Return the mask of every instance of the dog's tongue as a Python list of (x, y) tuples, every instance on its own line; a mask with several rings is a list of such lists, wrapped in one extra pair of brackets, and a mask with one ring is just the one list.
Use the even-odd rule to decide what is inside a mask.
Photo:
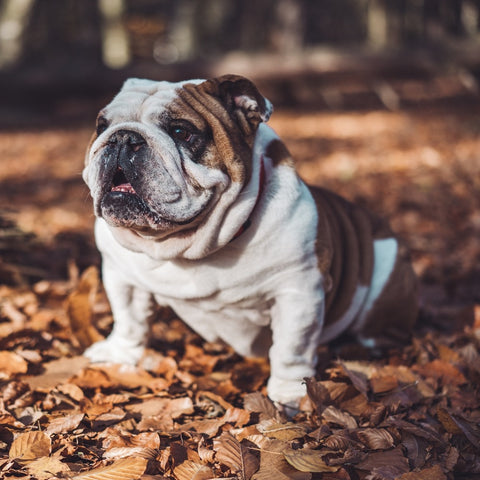
[(115, 186), (112, 187), (111, 191), (114, 191), (126, 193), (136, 194), (135, 190), (134, 189), (130, 183), (125, 183)]

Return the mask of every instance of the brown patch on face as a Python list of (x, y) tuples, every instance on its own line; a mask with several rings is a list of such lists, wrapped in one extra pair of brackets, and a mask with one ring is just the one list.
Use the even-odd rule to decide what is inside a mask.
[(282, 165), (294, 166), (294, 161), (290, 153), (284, 143), (280, 139), (276, 139), (268, 144), (265, 154), (272, 160), (274, 166)]
[(202, 156), (202, 162), (209, 167), (220, 169), (227, 172), (232, 181), (246, 184), (251, 176), (251, 163), (253, 139), (246, 139), (237, 123), (229, 114), (220, 99), (206, 92), (205, 82), (199, 85), (186, 84), (178, 92), (178, 98), (171, 103), (167, 109), (168, 116), (177, 120), (182, 119), (187, 120), (197, 127), (201, 131), (210, 130), (212, 138), (208, 143)]

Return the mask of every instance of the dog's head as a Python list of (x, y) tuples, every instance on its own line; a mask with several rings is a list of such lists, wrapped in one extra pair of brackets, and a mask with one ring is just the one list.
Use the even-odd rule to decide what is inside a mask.
[(160, 82), (138, 79), (127, 80), (118, 95), (98, 114), (96, 131), (88, 148), (83, 176), (90, 189), (93, 198), (95, 214), (105, 220), (110, 226), (128, 230), (143, 238), (152, 238), (158, 241), (195, 236), (216, 209), (226, 211), (249, 181), (252, 174), (252, 148), (259, 123), (267, 120), (271, 112), (271, 105), (258, 91), (252, 82), (243, 77), (228, 75), (204, 81), (197, 80), (178, 83)]

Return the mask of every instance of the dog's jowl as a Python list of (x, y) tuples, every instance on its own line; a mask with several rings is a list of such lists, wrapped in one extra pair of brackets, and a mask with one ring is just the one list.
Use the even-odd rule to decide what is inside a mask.
[(230, 75), (217, 78), (174, 83), (129, 79), (112, 102), (99, 113), (96, 132), (88, 149), (83, 176), (91, 191), (96, 217), (96, 240), (103, 257), (103, 279), (114, 317), (114, 329), (108, 338), (91, 346), (85, 354), (92, 360), (135, 364), (140, 358), (148, 337), (148, 319), (154, 302), (171, 307), (188, 325), (209, 341), (223, 340), (244, 356), (269, 356), (271, 372), (267, 387), (271, 399), (294, 407), (304, 393), (303, 377), (315, 375), (317, 346), (347, 331), (366, 345), (381, 347), (407, 340), (417, 314), (416, 281), (406, 253), (386, 223), (372, 214), (323, 189), (307, 187), (296, 174), (291, 156), (279, 137), (265, 124), (273, 109), (251, 81), (241, 77)]

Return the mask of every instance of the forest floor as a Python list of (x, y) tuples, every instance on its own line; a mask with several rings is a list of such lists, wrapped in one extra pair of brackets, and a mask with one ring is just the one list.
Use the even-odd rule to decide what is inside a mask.
[(457, 108), (435, 107), (394, 111), (321, 112), (290, 110), (275, 111), (270, 123), (282, 137), (298, 162), (298, 171), (306, 181), (327, 187), (388, 217), (410, 247), (415, 268), (421, 280), (421, 315), (412, 342), (404, 348), (392, 350), (380, 359), (344, 340), (321, 348), (317, 378), (307, 380), (308, 395), (294, 419), (285, 419), (264, 396), (269, 364), (261, 360), (241, 358), (222, 345), (206, 343), (171, 314), (159, 312), (153, 328), (151, 346), (136, 370), (112, 365), (91, 365), (80, 355), (85, 347), (111, 329), (111, 314), (97, 276), (100, 261), (92, 240), (92, 202), (81, 178), (83, 158), (93, 125), (12, 130), (0, 133), (0, 199), (2, 222), (0, 241), (0, 467), (2, 478), (149, 479), (199, 480), (212, 478), (267, 479), (367, 479), (436, 480), (480, 477), (480, 110), (474, 104)]

